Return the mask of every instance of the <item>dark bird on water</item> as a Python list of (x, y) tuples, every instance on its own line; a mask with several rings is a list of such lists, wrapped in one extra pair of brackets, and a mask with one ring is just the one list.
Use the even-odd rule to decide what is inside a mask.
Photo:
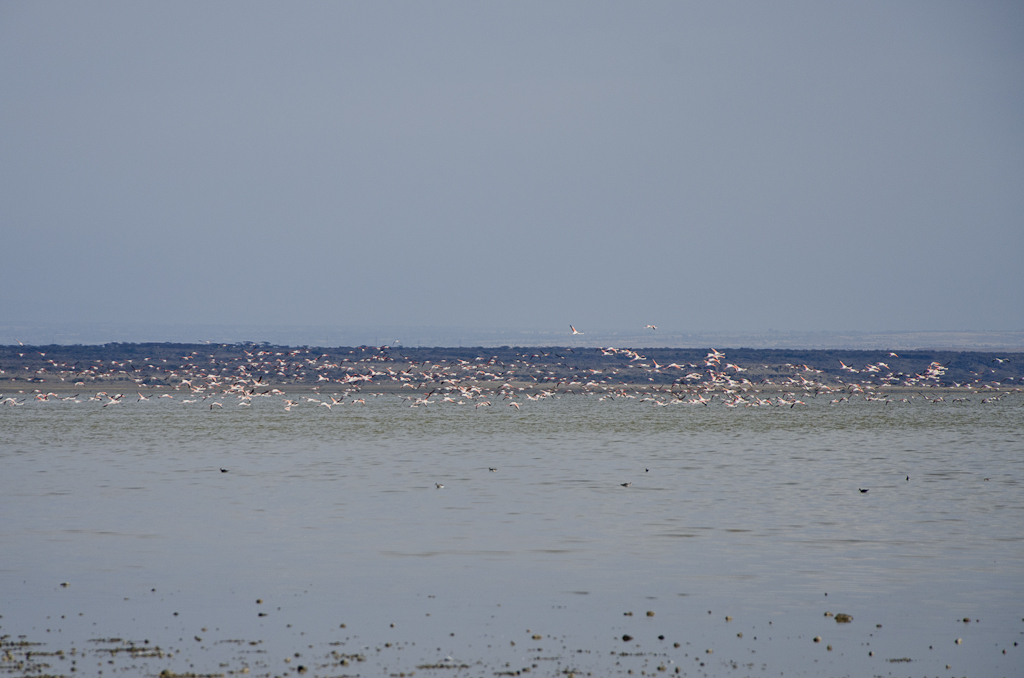
[(620, 485), (624, 487), (629, 487), (633, 484), (631, 482), (627, 482), (625, 483), (621, 483)]
[(859, 491), (862, 493), (866, 493), (870, 490), (869, 489), (859, 488)]
[(225, 473), (229, 472), (228, 471), (228, 469), (224, 468), (220, 468), (220, 472)]

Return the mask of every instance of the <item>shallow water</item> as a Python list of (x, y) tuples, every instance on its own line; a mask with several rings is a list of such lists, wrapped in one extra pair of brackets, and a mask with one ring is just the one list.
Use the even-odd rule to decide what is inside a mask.
[[(688, 675), (1021, 675), (1024, 605), (1024, 399), (1018, 394), (987, 404), (849, 402), (837, 405), (807, 397), (807, 407), (733, 409), (571, 396), (512, 407), (438, 404), (415, 408), (392, 394), (329, 409), (305, 403), (286, 413), (280, 398), (257, 398), (251, 408), (151, 400), (102, 408), (97, 402), (32, 402), (0, 409), (0, 633), (43, 644), (37, 650), (78, 649), (75, 675), (181, 672), (284, 675), (302, 666), (319, 676), (428, 673), (488, 675), (527, 668), (540, 675), (675, 672)], [(157, 645), (174, 656), (129, 659), (88, 640), (114, 637)], [(68, 655), (51, 659), (49, 672), (70, 672)], [(331, 651), (365, 656), (344, 667)], [(839, 625), (824, 612), (851, 614), (854, 622)]]

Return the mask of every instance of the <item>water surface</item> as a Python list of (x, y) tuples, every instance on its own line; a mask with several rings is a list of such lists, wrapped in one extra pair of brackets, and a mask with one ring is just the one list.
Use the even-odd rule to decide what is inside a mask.
[[(285, 412), (281, 398), (256, 398), (251, 407), (151, 400), (102, 408), (97, 402), (32, 402), (0, 409), (0, 633), (78, 653), (75, 675), (172, 671), (283, 676), (302, 665), (308, 675), (499, 674), (529, 668), (540, 675), (672, 672), (689, 675), (1021, 675), (1024, 622), (1024, 402), (1019, 394), (985, 404), (851, 402), (837, 405), (807, 397), (803, 407), (653, 406), (649, 401), (581, 396), (478, 407), (448, 403), (413, 408), (398, 396), (385, 395), (327, 409), (307, 402)], [(166, 656), (128, 659), (93, 639), (158, 644)], [(67, 656), (51, 659), (49, 672), (70, 672)], [(839, 625), (825, 612), (852, 614), (853, 622)], [(342, 665), (340, 654), (363, 655)]]

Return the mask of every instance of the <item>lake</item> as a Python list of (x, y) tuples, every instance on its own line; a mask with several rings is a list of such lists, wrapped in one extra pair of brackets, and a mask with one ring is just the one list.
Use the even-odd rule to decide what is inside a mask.
[(127, 397), (119, 405), (55, 400), (0, 407), (0, 628), (6, 653), (0, 675), (121, 675), (386, 676), (415, 675), (1008, 676), (1024, 673), (1024, 399), (1017, 392), (998, 400), (881, 402), (804, 397), (805, 406), (733, 408), (568, 395), (539, 401), (441, 402), (416, 407), (393, 393), (327, 407), (305, 400), (286, 411), (282, 396), (256, 398), (245, 408), (226, 398), (195, 402)]

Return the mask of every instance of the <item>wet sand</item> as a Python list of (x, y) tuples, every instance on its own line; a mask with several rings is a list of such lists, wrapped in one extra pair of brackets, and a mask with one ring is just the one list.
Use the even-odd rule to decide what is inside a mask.
[[(851, 615), (826, 609), (812, 619), (810, 613), (780, 615), (771, 619), (737, 610), (732, 614), (664, 601), (627, 610), (569, 610), (559, 615), (547, 610), (535, 615), (545, 622), (531, 627), (508, 623), (523, 610), (504, 615), (499, 604), (486, 619), (465, 620), (466, 611), (449, 610), (427, 598), (404, 610), (397, 622), (347, 620), (329, 629), (312, 629), (290, 610), (270, 598), (251, 601), (250, 621), (236, 626), (251, 629), (253, 618), (258, 619), (261, 632), (245, 634), (203, 621), (203, 615), (185, 610), (169, 614), (164, 631), (155, 635), (97, 635), (69, 642), (60, 640), (63, 634), (79, 635), (90, 624), (88, 612), (46, 617), (47, 628), (22, 629), (28, 633), (12, 633), (7, 622), (0, 637), (0, 675), (21, 676), (261, 676), (309, 675), (319, 677), (445, 675), (474, 676), (589, 676), (636, 675), (734, 676), (757, 675), (925, 675), (980, 676), (1016, 675), (1024, 661), (1019, 642), (1024, 620), (950, 618), (947, 631), (933, 638), (921, 638), (904, 627), (891, 613)], [(585, 638), (572, 627), (574, 615), (598, 614), (604, 633)], [(818, 607), (830, 607), (824, 594)]]

